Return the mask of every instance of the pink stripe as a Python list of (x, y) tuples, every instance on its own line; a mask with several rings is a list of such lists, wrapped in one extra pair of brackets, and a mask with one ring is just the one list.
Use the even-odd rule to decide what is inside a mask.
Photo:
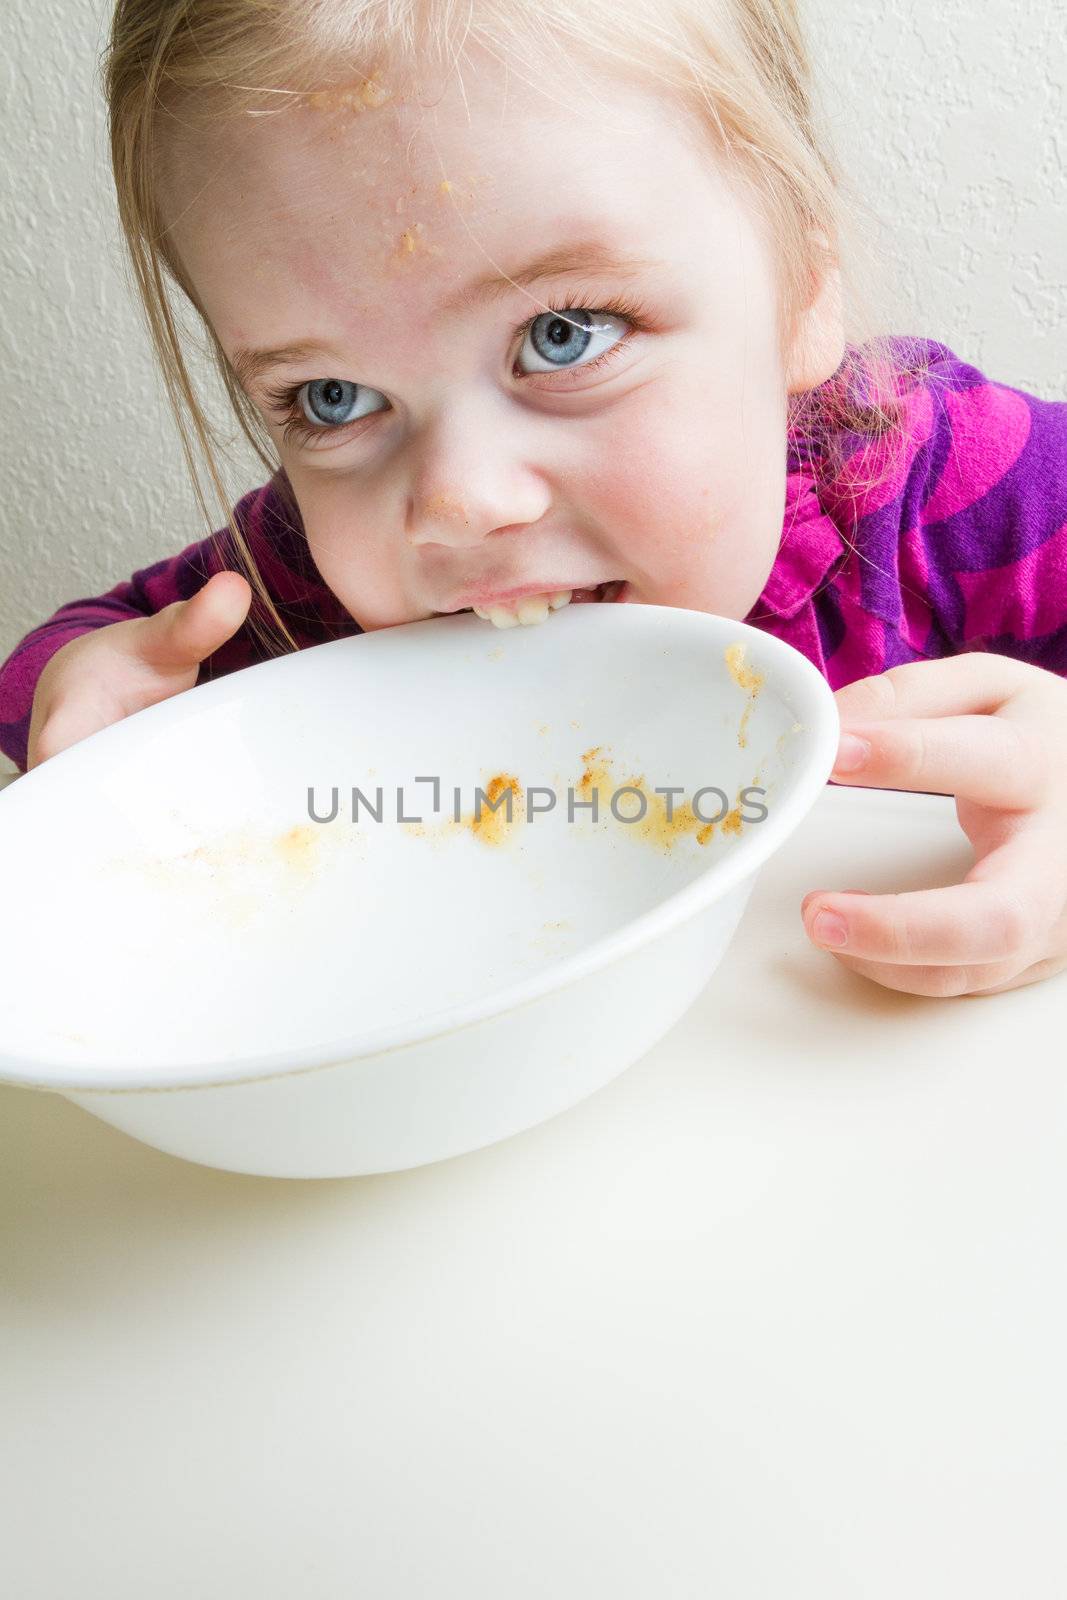
[(1032, 416), (1025, 399), (1019, 394), (995, 384), (989, 383), (959, 392), (945, 390), (938, 393), (937, 402), (945, 407), (951, 427), (950, 447), (940, 481), (922, 512), (923, 524), (938, 522), (972, 505), (993, 487), (1017, 460), (1028, 439)]
[(929, 593), (928, 564), (921, 532), (916, 528), (902, 535), (899, 548), (898, 571), (903, 613), (901, 632), (907, 643), (922, 652), (932, 624), (932, 612), (924, 596)]
[(964, 632), (967, 641), (1006, 634), (1018, 639), (1040, 637), (1063, 627), (1066, 621), (1063, 597), (1067, 589), (1067, 525), (1066, 521), (1056, 533), (1030, 553), (1013, 563), (979, 572), (955, 574), (965, 601)]

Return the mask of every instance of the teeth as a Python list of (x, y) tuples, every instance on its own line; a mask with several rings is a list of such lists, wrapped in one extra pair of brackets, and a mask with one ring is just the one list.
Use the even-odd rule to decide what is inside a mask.
[(514, 609), (507, 605), (487, 607), (472, 606), (472, 610), (480, 619), (489, 621), (498, 628), (507, 628), (519, 625), (531, 625), (543, 622), (551, 610), (560, 609), (570, 602), (573, 590), (525, 596), (517, 602)]
[(523, 625), (529, 625), (543, 622), (547, 617), (549, 610), (549, 600), (545, 595), (524, 597), (519, 603), (517, 609), (518, 620)]

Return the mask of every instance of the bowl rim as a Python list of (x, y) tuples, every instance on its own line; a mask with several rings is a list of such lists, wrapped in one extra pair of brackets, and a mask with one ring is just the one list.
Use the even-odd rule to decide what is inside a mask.
[[(629, 956), (659, 936), (668, 934), (754, 875), (802, 821), (826, 785), (837, 756), (841, 722), (831, 685), (808, 658), (783, 640), (748, 623), (701, 611), (641, 604), (626, 608), (637, 624), (657, 625), (652, 613), (671, 612), (674, 618), (698, 619), (696, 626), (731, 633), (731, 642), (746, 642), (762, 653), (761, 666), (772, 665), (779, 694), (799, 703), (798, 713), (811, 737), (810, 756), (787, 794), (754, 837), (751, 830), (737, 835), (726, 858), (712, 859), (698, 875), (647, 910), (578, 951), (549, 962), (529, 976), (456, 1005), (297, 1048), (144, 1068), (99, 1059), (67, 1064), (0, 1051), (0, 1083), (69, 1094), (135, 1094), (192, 1091), (300, 1075), (360, 1063), (467, 1029), (535, 1002)], [(101, 730), (22, 776), (23, 782), (68, 757), (75, 758), (95, 741), (121, 735), (140, 717), (190, 714), (179, 694)], [(359, 640), (468, 619), (459, 614), (329, 641), (299, 653), (350, 647)], [(244, 673), (277, 667), (286, 657), (259, 662), (198, 686), (201, 691), (237, 692)], [(5, 795), (22, 784), (0, 791), (0, 822)], [(692, 621), (670, 625), (692, 627)]]

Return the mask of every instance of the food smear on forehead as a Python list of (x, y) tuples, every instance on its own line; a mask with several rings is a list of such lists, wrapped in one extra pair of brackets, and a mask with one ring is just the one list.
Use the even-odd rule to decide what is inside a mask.
[(392, 253), (392, 259), (397, 262), (407, 262), (415, 256), (432, 255), (440, 255), (440, 247), (427, 241), (426, 233), (423, 222), (415, 222), (411, 227), (403, 231)]
[(375, 68), (369, 77), (360, 80), (357, 84), (337, 87), (311, 92), (303, 97), (303, 102), (309, 109), (330, 111), (347, 110), (359, 113), (366, 109), (377, 109), (392, 98), (392, 90), (381, 81), (381, 68)]

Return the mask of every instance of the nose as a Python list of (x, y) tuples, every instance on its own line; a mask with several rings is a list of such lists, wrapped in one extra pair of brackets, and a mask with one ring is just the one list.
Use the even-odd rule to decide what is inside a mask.
[(523, 450), (524, 432), (511, 421), (453, 406), (425, 426), (414, 448), (405, 519), (405, 537), (412, 546), (435, 544), (462, 547), (477, 545), (491, 533), (539, 521), (549, 508), (551, 497), (548, 485)]

